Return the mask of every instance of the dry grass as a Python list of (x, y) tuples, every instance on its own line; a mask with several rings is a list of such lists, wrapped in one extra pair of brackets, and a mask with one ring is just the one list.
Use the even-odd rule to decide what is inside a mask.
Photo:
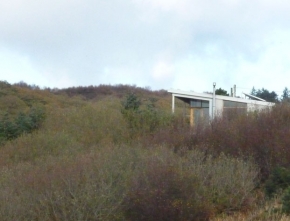
[(240, 212), (229, 215), (225, 215), (214, 218), (212, 221), (289, 221), (290, 217), (283, 213), (282, 212), (282, 208), (281, 201), (282, 195), (278, 196), (277, 196), (271, 200), (267, 200), (263, 199), (262, 201), (258, 202), (263, 204), (259, 206), (253, 206), (255, 207), (251, 210), (247, 211), (246, 213), (242, 213)]

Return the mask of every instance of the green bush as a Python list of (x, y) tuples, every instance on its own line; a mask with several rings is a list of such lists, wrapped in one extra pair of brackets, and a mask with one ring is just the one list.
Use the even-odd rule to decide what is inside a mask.
[(125, 111), (126, 110), (131, 110), (136, 112), (137, 110), (138, 112), (141, 104), (140, 98), (139, 98), (133, 93), (129, 93), (124, 100), (123, 99), (122, 105)]
[(154, 133), (157, 129), (162, 127), (167, 126), (172, 122), (172, 115), (165, 112), (157, 108), (155, 104), (158, 101), (154, 98), (150, 98), (142, 103), (140, 99), (134, 94), (128, 94), (124, 100), (122, 101), (122, 105), (121, 112), (125, 120), (126, 120), (131, 137), (130, 139)]
[(17, 126), (14, 121), (12, 121), (9, 117), (8, 113), (5, 113), (5, 114), (2, 118), (0, 122), (0, 134), (2, 138), (2, 140), (10, 140), (15, 139), (18, 135), (19, 137), (19, 130)]
[(19, 112), (19, 113), (14, 120), (9, 114), (8, 113), (8, 112), (5, 113), (0, 120), (0, 140), (5, 141), (14, 139), (25, 133), (30, 133), (40, 128), (45, 118), (45, 111), (43, 107), (32, 107), (27, 114), (23, 113), (24, 112)]
[(283, 191), (285, 189), (290, 186), (290, 170), (282, 167), (278, 167), (274, 168), (265, 184), (265, 191), (267, 196), (271, 197), (276, 193)]
[(289, 186), (286, 190), (284, 195), (282, 199), (282, 211), (287, 214), (290, 214), (290, 188)]

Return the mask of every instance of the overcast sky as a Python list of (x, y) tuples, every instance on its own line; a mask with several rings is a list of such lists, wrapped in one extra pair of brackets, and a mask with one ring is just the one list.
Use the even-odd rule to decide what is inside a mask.
[(239, 96), (242, 91), (249, 92), (254, 85), (256, 89), (264, 88), (280, 92), (286, 87), (290, 88), (290, 0), (284, 0), (130, 0), (52, 0), (48, 1), (32, 0), (0, 0), (0, 79), (13, 83), (21, 81), (41, 86), (62, 88), (71, 86), (109, 84), (128, 84), (155, 89), (179, 89), (200, 92), (212, 90), (212, 83), (216, 82), (217, 86), (229, 91), (233, 84), (237, 85)]

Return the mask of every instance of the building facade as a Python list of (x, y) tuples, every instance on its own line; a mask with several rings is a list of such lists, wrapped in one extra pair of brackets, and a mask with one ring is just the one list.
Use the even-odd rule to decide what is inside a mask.
[(213, 119), (217, 116), (234, 111), (236, 112), (245, 113), (251, 111), (257, 111), (272, 107), (275, 103), (267, 102), (257, 97), (244, 93), (248, 97), (252, 99), (241, 98), (237, 97), (225, 96), (218, 95), (206, 93), (200, 93), (192, 92), (177, 90), (168, 90), (168, 92), (172, 94), (172, 111), (174, 114), (175, 108), (175, 100), (176, 98), (184, 102), (189, 105), (190, 109), (190, 123), (193, 127), (197, 119)]

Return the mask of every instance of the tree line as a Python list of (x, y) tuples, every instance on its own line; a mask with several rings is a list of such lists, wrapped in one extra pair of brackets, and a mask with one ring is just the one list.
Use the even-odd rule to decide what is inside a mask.
[(286, 86), (284, 89), (281, 96), (279, 97), (277, 93), (274, 91), (270, 92), (270, 91), (264, 88), (256, 90), (253, 86), (253, 88), (250, 94), (263, 99), (269, 102), (289, 102), (290, 100), (290, 93), (288, 88)]
[[(277, 93), (275, 91), (271, 91), (267, 89), (264, 88), (260, 89), (255, 89), (255, 87), (253, 87), (250, 93), (252, 95), (260, 98), (265, 100), (269, 102), (275, 102), (273, 103), (282, 102), (290, 102), (290, 92), (288, 88), (286, 86), (284, 89), (281, 96), (279, 97)], [(215, 93), (218, 95), (229, 96), (228, 92), (225, 90), (221, 88), (218, 89), (217, 88)]]

